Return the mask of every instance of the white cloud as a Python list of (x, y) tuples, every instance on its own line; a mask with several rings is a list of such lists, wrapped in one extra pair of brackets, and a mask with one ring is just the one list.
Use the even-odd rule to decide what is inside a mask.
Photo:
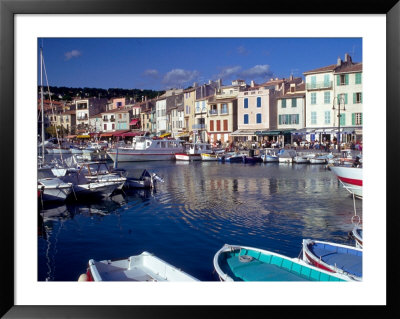
[(233, 66), (231, 67), (226, 67), (222, 68), (220, 72), (217, 76), (217, 78), (219, 78), (226, 79), (231, 77), (232, 76), (237, 76), (237, 75), (241, 69), (241, 67), (239, 66)]
[(192, 81), (198, 77), (199, 76), (199, 72), (195, 70), (173, 69), (165, 74), (162, 81), (165, 86), (169, 88), (175, 87), (176, 88), (180, 87), (187, 83)]
[(158, 78), (159, 76), (159, 72), (155, 69), (148, 69), (143, 72), (144, 77), (145, 76), (147, 76), (153, 78)]
[(65, 55), (65, 60), (69, 60), (75, 57), (77, 57), (81, 56), (82, 53), (80, 51), (76, 50), (72, 50), (72, 51), (67, 52), (63, 55)]
[(240, 76), (246, 78), (251, 78), (249, 79), (258, 78), (262, 78), (269, 77), (273, 75), (273, 73), (270, 69), (270, 66), (268, 65), (255, 65), (255, 66), (249, 69), (241, 71), (239, 75)]

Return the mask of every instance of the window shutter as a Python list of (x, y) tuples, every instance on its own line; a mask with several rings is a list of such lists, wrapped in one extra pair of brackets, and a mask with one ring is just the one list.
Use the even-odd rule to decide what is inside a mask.
[(299, 114), (296, 114), (296, 124), (299, 124)]
[(355, 125), (355, 113), (352, 113), (352, 125)]
[(340, 75), (335, 76), (337, 77), (337, 86), (340, 86)]
[(356, 104), (356, 93), (353, 93), (353, 104)]
[(348, 104), (348, 94), (346, 93), (344, 94), (345, 100), (345, 104)]
[(261, 97), (257, 97), (257, 107), (261, 107)]
[(246, 97), (244, 100), (244, 108), (248, 108), (248, 100)]
[(345, 84), (348, 85), (349, 83), (349, 74), (345, 74)]
[(360, 113), (360, 125), (364, 124), (363, 123), (363, 115), (364, 114)]
[(279, 124), (282, 124), (281, 115), (278, 116), (279, 120)]
[(362, 104), (362, 95), (363, 95), (361, 91), (360, 96), (360, 101)]
[(340, 125), (344, 126), (345, 124), (345, 114), (341, 114), (340, 121)]

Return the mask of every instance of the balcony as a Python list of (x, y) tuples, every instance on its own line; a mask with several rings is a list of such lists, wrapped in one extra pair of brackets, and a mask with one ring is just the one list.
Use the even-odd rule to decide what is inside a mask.
[(76, 118), (78, 119), (76, 120), (82, 120), (80, 121), (84, 120), (88, 120), (88, 116), (81, 116)]
[(193, 124), (192, 127), (192, 129), (198, 129), (196, 130), (206, 129), (206, 124)]
[(115, 122), (115, 118), (113, 116), (110, 120), (110, 122)]
[(108, 122), (108, 118), (103, 118), (103, 122)]
[(328, 81), (330, 82), (326, 82), (308, 83), (306, 85), (306, 89), (309, 90), (318, 90), (327, 89), (331, 89), (333, 85), (333, 81)]
[(209, 113), (209, 115), (218, 115), (218, 110), (214, 109), (215, 110), (210, 110)]

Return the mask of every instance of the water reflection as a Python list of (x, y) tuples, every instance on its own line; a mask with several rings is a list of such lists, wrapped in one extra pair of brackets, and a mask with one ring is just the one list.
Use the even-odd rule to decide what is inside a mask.
[[(268, 249), (294, 257), (300, 252), (302, 238), (311, 238), (350, 244), (347, 233), (352, 229), (351, 218), (354, 214), (352, 199), (338, 183), (336, 177), (322, 166), (270, 163), (253, 165), (192, 162), (188, 164), (181, 162), (158, 162), (154, 163), (120, 163), (126, 169), (145, 168), (162, 176), (165, 181), (153, 190), (127, 190), (105, 200), (90, 202), (71, 202), (64, 205), (39, 210), (39, 218), (46, 227), (39, 230), (39, 237), (43, 240), (39, 246), (39, 280), (76, 280), (89, 258), (99, 259), (122, 258), (146, 250), (152, 252), (201, 280), (212, 280), (212, 257), (224, 243), (248, 245)], [(362, 200), (357, 200), (357, 213), (362, 217)], [(42, 269), (51, 269), (51, 264), (57, 265), (51, 275)], [(195, 257), (192, 253), (193, 249), (197, 252)], [(49, 240), (51, 249), (47, 249)]]

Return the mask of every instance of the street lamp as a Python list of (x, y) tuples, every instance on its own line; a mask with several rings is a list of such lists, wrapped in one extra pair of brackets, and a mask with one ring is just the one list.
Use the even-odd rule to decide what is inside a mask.
[[(338, 116), (338, 132), (337, 136), (338, 148), (339, 154), (340, 152), (340, 115), (340, 111), (346, 111), (345, 106), (345, 99), (343, 98), (343, 94), (341, 94), (337, 96), (339, 97), (334, 97), (333, 100), (333, 105), (332, 110), (335, 110), (335, 98), (337, 101), (337, 105), (338, 113), (337, 118)], [(343, 104), (343, 109), (341, 109), (341, 101)]]

